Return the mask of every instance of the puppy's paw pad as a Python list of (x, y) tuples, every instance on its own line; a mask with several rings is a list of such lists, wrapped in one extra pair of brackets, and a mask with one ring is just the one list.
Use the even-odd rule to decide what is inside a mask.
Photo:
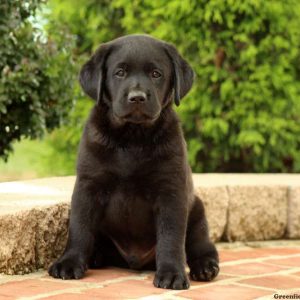
[(170, 289), (179, 290), (184, 289), (188, 289), (190, 285), (189, 280), (184, 271), (180, 272), (165, 271), (163, 272), (157, 271), (153, 282), (154, 286), (159, 288)]
[(212, 258), (203, 257), (193, 261), (190, 266), (190, 276), (193, 280), (198, 281), (210, 281), (214, 279), (218, 274), (219, 272), (219, 268), (218, 261)]
[(55, 278), (68, 279), (78, 279), (82, 278), (84, 274), (87, 269), (87, 266), (79, 262), (79, 259), (65, 258), (66, 259), (62, 258), (52, 264), (48, 270), (49, 275)]

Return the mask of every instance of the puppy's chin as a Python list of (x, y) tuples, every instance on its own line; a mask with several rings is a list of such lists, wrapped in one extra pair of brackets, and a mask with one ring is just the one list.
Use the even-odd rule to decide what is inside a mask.
[(121, 127), (126, 125), (127, 124), (132, 124), (138, 126), (145, 127), (149, 127), (153, 126), (159, 117), (160, 114), (158, 114), (153, 117), (151, 117), (143, 115), (135, 115), (123, 116), (119, 116), (115, 113), (111, 115), (111, 120), (112, 124), (116, 127)]

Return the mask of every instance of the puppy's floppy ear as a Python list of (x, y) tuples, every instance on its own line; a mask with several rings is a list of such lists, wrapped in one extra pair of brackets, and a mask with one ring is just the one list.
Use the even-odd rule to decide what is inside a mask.
[(173, 45), (164, 42), (164, 48), (172, 64), (173, 68), (173, 77), (174, 99), (175, 103), (178, 107), (181, 100), (188, 92), (191, 88), (193, 83), (194, 77), (194, 72), (191, 67), (183, 57), (179, 54), (177, 50)]
[(79, 74), (79, 81), (84, 92), (93, 99), (97, 101), (97, 105), (101, 102), (103, 94), (104, 85), (105, 79), (105, 62), (111, 50), (111, 46), (108, 42), (100, 46), (89, 60), (83, 66)]

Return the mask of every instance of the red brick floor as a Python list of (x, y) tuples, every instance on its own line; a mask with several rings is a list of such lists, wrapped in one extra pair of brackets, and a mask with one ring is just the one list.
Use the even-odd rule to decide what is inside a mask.
[(128, 270), (112, 268), (99, 270), (89, 270), (83, 280), (57, 280), (50, 277), (43, 271), (21, 276), (0, 275), (0, 300), (18, 299), (23, 300), (45, 299), (58, 300), (113, 299), (143, 299), (148, 300), (161, 299), (180, 300), (187, 299), (220, 300), (283, 299), (300, 299), (300, 244), (285, 247), (279, 246), (260, 248), (237, 248), (220, 250), (221, 266), (221, 271), (219, 275), (213, 282), (207, 283), (192, 282), (189, 290), (178, 291), (154, 288), (152, 284), (154, 273), (150, 272), (137, 272)]

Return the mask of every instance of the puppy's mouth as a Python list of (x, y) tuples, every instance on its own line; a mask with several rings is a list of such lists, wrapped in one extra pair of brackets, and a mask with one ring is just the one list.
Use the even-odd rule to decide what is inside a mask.
[(152, 116), (149, 115), (140, 111), (136, 111), (136, 112), (123, 115), (122, 116), (115, 114), (114, 115), (118, 121), (120, 121), (124, 123), (143, 124), (151, 124), (155, 122), (158, 119), (159, 115), (159, 114)]

